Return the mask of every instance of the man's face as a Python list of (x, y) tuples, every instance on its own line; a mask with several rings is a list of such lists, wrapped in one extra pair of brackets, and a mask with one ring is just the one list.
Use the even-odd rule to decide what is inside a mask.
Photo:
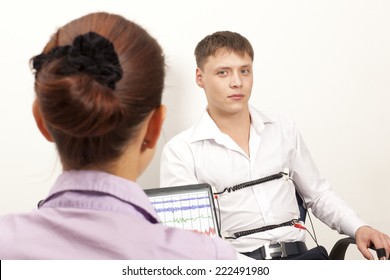
[(210, 115), (215, 116), (221, 116), (234, 114), (248, 110), (248, 103), (251, 93), (253, 82), (252, 65), (253, 63), (248, 54), (240, 56), (223, 48), (218, 50), (215, 55), (209, 57), (203, 67), (203, 69), (197, 68), (196, 73), (196, 81), (199, 86), (204, 89), (208, 103), (208, 107)]

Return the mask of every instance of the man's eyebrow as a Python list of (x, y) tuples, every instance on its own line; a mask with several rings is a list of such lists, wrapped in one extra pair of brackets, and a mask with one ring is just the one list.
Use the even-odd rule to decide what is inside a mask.
[(224, 66), (220, 65), (222, 66), (216, 66), (215, 68), (216, 70), (221, 69), (229, 69), (233, 68), (229, 66)]
[[(214, 68), (215, 70), (222, 69), (229, 69), (236, 68), (236, 66), (235, 66), (219, 65)], [(241, 68), (252, 67), (252, 65), (250, 64), (243, 64), (245, 65), (241, 65), (237, 66), (237, 68)]]

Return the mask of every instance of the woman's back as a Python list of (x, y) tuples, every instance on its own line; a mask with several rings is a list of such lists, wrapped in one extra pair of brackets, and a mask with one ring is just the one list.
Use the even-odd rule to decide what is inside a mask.
[(53, 187), (47, 199), (40, 203), (39, 209), (27, 214), (11, 215), (0, 218), (0, 259), (230, 259), (235, 258), (235, 252), (221, 240), (186, 231), (165, 227), (157, 221), (157, 215), (144, 192), (134, 183), (106, 173), (97, 171), (71, 171), (62, 173)]

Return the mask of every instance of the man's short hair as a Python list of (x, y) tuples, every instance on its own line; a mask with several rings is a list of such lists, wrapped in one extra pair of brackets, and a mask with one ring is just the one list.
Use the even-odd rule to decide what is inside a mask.
[(214, 56), (218, 49), (225, 48), (229, 51), (233, 51), (235, 53), (239, 55), (243, 55), (248, 54), (253, 62), (254, 56), (254, 52), (251, 44), (248, 39), (238, 33), (229, 31), (219, 31), (209, 35), (208, 35), (199, 42), (196, 47), (194, 52), (196, 60), (197, 66), (202, 69), (206, 61), (209, 56)]

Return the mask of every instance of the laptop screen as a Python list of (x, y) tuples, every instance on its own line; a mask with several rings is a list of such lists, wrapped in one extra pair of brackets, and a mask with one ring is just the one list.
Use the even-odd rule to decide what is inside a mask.
[(212, 191), (210, 185), (206, 184), (197, 184), (193, 185), (188, 185), (150, 189), (145, 189), (145, 191), (160, 218), (161, 222), (165, 225), (192, 231), (212, 236), (220, 236), (216, 216), (214, 201)]

